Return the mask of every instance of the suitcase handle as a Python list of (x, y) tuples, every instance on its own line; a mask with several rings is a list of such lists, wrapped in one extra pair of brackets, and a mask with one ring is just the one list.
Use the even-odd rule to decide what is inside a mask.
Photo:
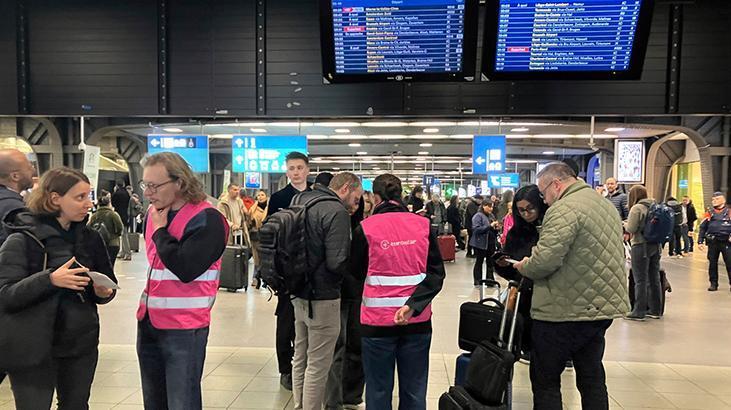
[(498, 299), (491, 297), (487, 298), (484, 298), (478, 301), (479, 304), (484, 304), (487, 302), (493, 302), (498, 308), (503, 309), (504, 309), (504, 307), (503, 303), (498, 300)]

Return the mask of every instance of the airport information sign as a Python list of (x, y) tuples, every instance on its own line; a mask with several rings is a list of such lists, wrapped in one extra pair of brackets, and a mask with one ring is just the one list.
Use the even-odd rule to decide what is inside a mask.
[(261, 189), (261, 173), (257, 172), (246, 172), (245, 175), (245, 189)]
[(494, 64), (497, 72), (629, 71), (642, 4), (642, 0), (595, 0), (573, 1), (499, 0), (497, 41)]
[(335, 62), (335, 72), (339, 74), (416, 73), (446, 73), (462, 71), (462, 63), (465, 15), (465, 0), (417, 0), (405, 1), (383, 0), (332, 0), (332, 7)]
[(161, 152), (173, 152), (179, 154), (191, 167), (194, 173), (204, 173), (209, 172), (209, 140), (207, 135), (148, 135), (147, 142), (147, 149), (149, 154), (153, 154)]
[(482, 174), (503, 173), (505, 169), (506, 139), (504, 135), (496, 135), (492, 136), (476, 136), (473, 138), (472, 171), (473, 174)]
[(500, 174), (492, 174), (488, 175), (488, 184), (490, 188), (518, 188), (520, 183), (520, 177), (518, 173), (502, 173)]
[(296, 151), (307, 155), (307, 136), (266, 136), (234, 135), (232, 139), (232, 148), (233, 172), (249, 172), (282, 173), (286, 172), (286, 168), (285, 157), (291, 152)]

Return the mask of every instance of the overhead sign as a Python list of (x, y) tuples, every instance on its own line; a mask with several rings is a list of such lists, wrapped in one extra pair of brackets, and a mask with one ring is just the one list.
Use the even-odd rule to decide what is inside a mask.
[(83, 173), (89, 178), (92, 191), (95, 191), (98, 187), (98, 180), (100, 161), (100, 147), (90, 145), (86, 145), (83, 154)]
[(467, 196), (471, 197), (475, 195), (476, 195), (477, 191), (477, 187), (476, 187), (473, 185), (469, 184), (466, 190)]
[(285, 158), (291, 152), (296, 151), (307, 155), (307, 140), (306, 136), (256, 136), (234, 135), (232, 139), (233, 172), (260, 172), (283, 173), (286, 171), (286, 163)]
[(496, 135), (494, 136), (475, 136), (473, 140), (472, 169), (473, 174), (487, 174), (495, 172), (500, 173), (504, 172), (505, 168), (506, 144), (506, 140), (504, 135)]
[(261, 187), (261, 174), (257, 172), (247, 172), (245, 175), (245, 188), (250, 189), (260, 189)]
[(372, 191), (373, 189), (373, 179), (367, 178), (362, 178), (362, 187), (364, 191)]
[(492, 188), (518, 188), (520, 181), (520, 177), (518, 173), (504, 173), (502, 174), (492, 174), (488, 175), (488, 185)]
[(434, 179), (435, 179), (434, 175), (423, 175), (423, 185), (428, 186), (430, 186), (434, 184)]
[(191, 167), (194, 173), (204, 173), (209, 172), (209, 145), (208, 136), (202, 135), (177, 135), (173, 136), (165, 135), (148, 135), (147, 145), (148, 153), (153, 154), (161, 152), (173, 152), (179, 154)]

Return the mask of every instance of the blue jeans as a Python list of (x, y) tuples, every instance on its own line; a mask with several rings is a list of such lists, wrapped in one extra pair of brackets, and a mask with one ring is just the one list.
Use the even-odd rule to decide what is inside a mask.
[(193, 410), (202, 408), (201, 384), (209, 328), (186, 330), (162, 330), (154, 328), (146, 316), (138, 325), (137, 347), (141, 376), (144, 406), (146, 410), (156, 410), (179, 409)]
[(394, 369), (398, 365), (399, 387), (399, 410), (426, 410), (426, 395), (429, 369), (429, 354), (432, 334), (418, 334), (396, 337), (362, 337), (362, 355), (366, 384), (366, 407), (381, 410), (392, 409), (392, 398), (394, 383)]

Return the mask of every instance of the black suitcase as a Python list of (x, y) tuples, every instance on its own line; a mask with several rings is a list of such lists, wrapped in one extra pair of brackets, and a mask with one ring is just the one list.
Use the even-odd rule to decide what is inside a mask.
[[(480, 342), (473, 352), (471, 358), (464, 387), (469, 394), (482, 403), (495, 406), (510, 405), (511, 394), (510, 390), (514, 364), (519, 358), (514, 349), (515, 336), (519, 315), (516, 311), (520, 301), (519, 284), (511, 281), (508, 286), (509, 294), (501, 321), (502, 329), (497, 338)], [(509, 329), (506, 342), (504, 329), (509, 322)], [(513, 303), (512, 294), (515, 289), (515, 299)]]
[(226, 246), (222, 258), (219, 288), (223, 288), (231, 292), (235, 292), (240, 289), (248, 290), (248, 263), (250, 250), (246, 247), (242, 245), (236, 244), (237, 245)]
[[(504, 311), (502, 303), (497, 298), (484, 298), (482, 285), (480, 288), (480, 300), (476, 302), (465, 302), (460, 307), (459, 327), (458, 336), (458, 344), (461, 349), (469, 352), (473, 351), (480, 342), (497, 338), (500, 333), (500, 326)], [(521, 338), (523, 326), (522, 317), (519, 316), (516, 330), (514, 347), (515, 345), (517, 351), (521, 345)], [(481, 283), (489, 287), (497, 287), (499, 294), (500, 287), (499, 283), (493, 280), (483, 280)]]
[[(667, 280), (667, 276), (665, 270), (661, 268), (659, 271), (661, 283), (661, 314), (664, 314), (665, 310), (666, 296), (666, 292), (671, 294), (672, 288), (669, 281)], [(635, 284), (632, 272), (630, 268), (629, 275), (629, 279), (628, 290), (631, 307), (634, 310), (635, 298)]]
[(129, 242), (130, 250), (133, 252), (139, 252), (139, 246), (140, 238), (139, 234), (135, 232), (132, 232), (127, 234), (128, 242)]
[(508, 405), (491, 406), (480, 403), (461, 386), (451, 386), (448, 392), (442, 394), (439, 400), (438, 406), (439, 410), (505, 410), (510, 409)]

